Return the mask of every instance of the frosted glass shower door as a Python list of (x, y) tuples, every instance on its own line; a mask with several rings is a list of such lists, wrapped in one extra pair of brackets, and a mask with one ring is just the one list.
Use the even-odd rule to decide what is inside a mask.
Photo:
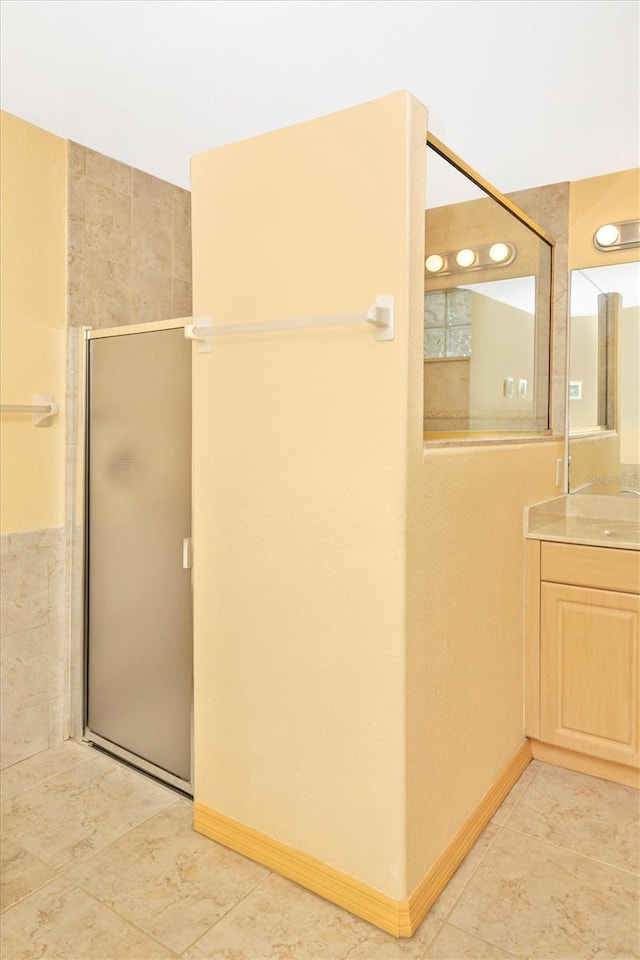
[(104, 337), (89, 340), (87, 554), (87, 738), (147, 769), (189, 783), (191, 776), (192, 670), (192, 596), (189, 564), (185, 563), (191, 532), (191, 346), (180, 328)]

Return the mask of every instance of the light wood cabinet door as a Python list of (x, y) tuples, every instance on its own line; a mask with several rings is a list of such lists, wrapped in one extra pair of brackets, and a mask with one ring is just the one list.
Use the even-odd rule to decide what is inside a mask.
[(638, 701), (640, 597), (629, 594), (542, 582), (541, 587), (541, 624), (540, 738), (545, 742), (627, 765), (640, 766), (640, 710)]

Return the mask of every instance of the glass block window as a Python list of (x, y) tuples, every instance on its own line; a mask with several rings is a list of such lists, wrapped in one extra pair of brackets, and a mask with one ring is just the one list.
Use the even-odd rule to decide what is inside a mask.
[(467, 290), (454, 289), (447, 291), (425, 292), (424, 303), (424, 359), (430, 359), (452, 357), (470, 357), (472, 342), (471, 317), (471, 292)]

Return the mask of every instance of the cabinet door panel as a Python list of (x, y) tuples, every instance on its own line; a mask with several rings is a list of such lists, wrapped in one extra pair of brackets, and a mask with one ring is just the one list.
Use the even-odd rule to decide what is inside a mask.
[(640, 598), (627, 594), (543, 582), (541, 593), (541, 676), (540, 709), (541, 738), (547, 742), (621, 763), (635, 765), (640, 762), (638, 685)]

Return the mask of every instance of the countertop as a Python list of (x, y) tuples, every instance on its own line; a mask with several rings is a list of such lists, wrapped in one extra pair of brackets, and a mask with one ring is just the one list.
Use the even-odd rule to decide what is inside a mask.
[(525, 512), (525, 534), (528, 538), (623, 549), (640, 550), (640, 499), (637, 505), (632, 501), (613, 496), (572, 494), (531, 506)]

